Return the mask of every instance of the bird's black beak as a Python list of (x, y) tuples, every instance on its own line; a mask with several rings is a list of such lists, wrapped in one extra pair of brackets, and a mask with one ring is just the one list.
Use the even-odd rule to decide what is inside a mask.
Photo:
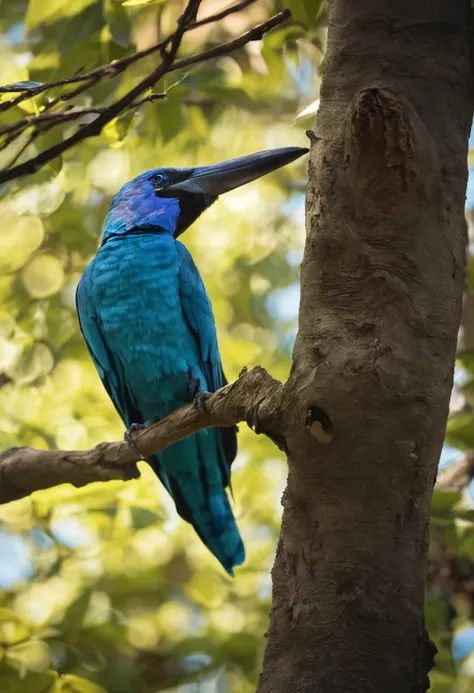
[(165, 192), (185, 192), (216, 197), (224, 193), (241, 186), (290, 163), (308, 152), (308, 148), (294, 147), (284, 147), (265, 151), (225, 161), (214, 165), (199, 167), (190, 170), (190, 175), (184, 180), (166, 186)]

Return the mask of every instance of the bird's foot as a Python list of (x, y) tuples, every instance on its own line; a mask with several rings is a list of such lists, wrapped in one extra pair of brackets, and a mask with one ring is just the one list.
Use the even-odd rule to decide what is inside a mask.
[(193, 399), (193, 404), (201, 413), (205, 413), (205, 402), (213, 393), (206, 391), (200, 391), (201, 382), (199, 378), (192, 376), (190, 370), (189, 384), (191, 395)]
[(125, 431), (124, 435), (124, 439), (132, 450), (138, 457), (141, 461), (146, 459), (142, 454), (138, 448), (132, 436), (133, 432), (146, 428), (146, 424), (132, 423), (129, 428)]
[(193, 405), (202, 413), (206, 413), (205, 401), (211, 397), (213, 393), (206, 391), (197, 392), (194, 396), (193, 401)]

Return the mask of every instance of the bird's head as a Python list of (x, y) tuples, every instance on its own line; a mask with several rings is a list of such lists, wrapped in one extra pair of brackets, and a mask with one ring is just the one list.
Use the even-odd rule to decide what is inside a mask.
[(257, 153), (225, 161), (218, 164), (193, 168), (163, 168), (150, 170), (138, 176), (124, 186), (114, 198), (106, 218), (102, 244), (114, 237), (119, 237), (146, 229), (155, 229), (159, 232), (166, 232), (176, 238), (184, 231), (222, 194), (256, 179), (293, 161), (309, 151), (305, 148), (295, 147), (287, 147)]

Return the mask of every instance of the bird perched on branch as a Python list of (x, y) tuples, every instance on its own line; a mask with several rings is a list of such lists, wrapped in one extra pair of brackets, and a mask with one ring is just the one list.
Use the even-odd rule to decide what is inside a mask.
[[(126, 438), (133, 447), (130, 431), (139, 426), (148, 426), (208, 391), (215, 391), (226, 383), (219, 353), (212, 307), (201, 278), (189, 252), (177, 239), (219, 196), (291, 162), (309, 151), (296, 146), (257, 153), (209, 166), (176, 169), (164, 168), (147, 171), (126, 184), (114, 198), (106, 218), (101, 246), (96, 256), (86, 269), (78, 285), (76, 300), (81, 330), (100, 377), (127, 429)], [(245, 553), (225, 489), (230, 483), (230, 468), (237, 451), (236, 427), (207, 429), (181, 440), (147, 460), (173, 499), (182, 518), (191, 523), (204, 543), (232, 576), (234, 566), (244, 562)]]

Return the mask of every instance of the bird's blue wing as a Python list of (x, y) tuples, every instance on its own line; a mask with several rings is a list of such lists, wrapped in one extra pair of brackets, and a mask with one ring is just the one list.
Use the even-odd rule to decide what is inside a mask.
[[(177, 242), (177, 247), (179, 266), (180, 295), (183, 312), (191, 330), (194, 334), (199, 345), (202, 367), (207, 380), (207, 388), (213, 392), (227, 383), (223, 370), (219, 352), (214, 318), (211, 303), (198, 270), (189, 252), (181, 243)], [(237, 453), (237, 427), (226, 427), (219, 430), (227, 465), (225, 472), (226, 486), (229, 482), (230, 466)]]
[(185, 317), (198, 342), (203, 370), (207, 380), (207, 388), (213, 392), (225, 384), (225, 377), (223, 373), (218, 347), (215, 324), (211, 303), (204, 286), (202, 279), (192, 258), (185, 246), (178, 242), (177, 244), (179, 267), (179, 278), (181, 303)]
[(114, 405), (125, 424), (128, 428), (132, 423), (142, 423), (142, 419), (139, 413), (133, 405), (126, 387), (126, 382), (121, 365), (108, 347), (105, 339), (99, 328), (99, 323), (94, 310), (91, 292), (89, 290), (89, 276), (87, 267), (78, 285), (76, 293), (76, 305), (80, 328), (87, 346), (102, 382)]

